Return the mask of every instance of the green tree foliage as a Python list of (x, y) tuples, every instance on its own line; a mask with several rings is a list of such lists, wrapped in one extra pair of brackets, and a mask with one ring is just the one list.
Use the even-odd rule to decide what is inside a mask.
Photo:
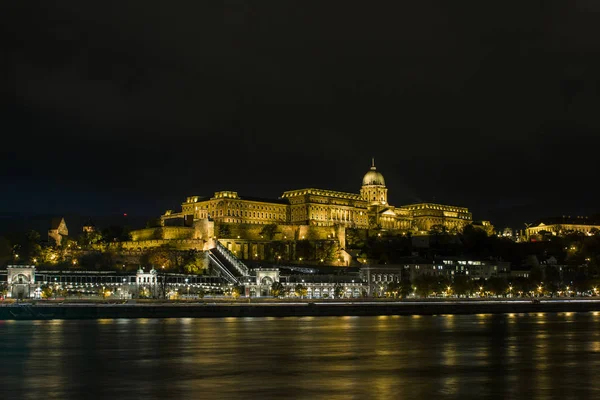
[(519, 277), (512, 279), (511, 284), (513, 288), (513, 293), (520, 296), (524, 296), (528, 295), (531, 291), (535, 289), (535, 286), (530, 279), (523, 277)]
[(226, 223), (219, 223), (217, 226), (217, 236), (220, 238), (230, 238), (232, 234), (230, 225)]
[(47, 299), (49, 299), (53, 297), (54, 295), (54, 291), (51, 285), (45, 285), (41, 287), (41, 294), (42, 298)]
[(287, 249), (288, 243), (281, 241), (272, 241), (269, 246), (268, 260), (273, 261), (279, 261), (280, 259), (285, 260), (287, 259)]
[(416, 291), (419, 296), (424, 298), (429, 297), (436, 288), (437, 290), (437, 281), (436, 277), (428, 274), (424, 274), (416, 277), (414, 282), (415, 288), (416, 286)]
[(130, 232), (132, 230), (128, 227), (113, 225), (102, 230), (102, 241), (106, 243), (120, 242), (127, 241), (131, 241), (132, 239)]
[(481, 257), (485, 256), (490, 254), (490, 250), (492, 245), (492, 241), (488, 237), (485, 231), (476, 228), (471, 225), (467, 225), (463, 230), (461, 237), (462, 244), (465, 252), (474, 256)]
[(333, 240), (324, 240), (316, 243), (316, 256), (317, 260), (331, 261), (336, 260), (339, 256), (339, 250), (338, 243)]
[(273, 282), (271, 286), (271, 295), (276, 298), (279, 298), (285, 296), (286, 292), (286, 288), (282, 283), (278, 282)]
[(544, 285), (548, 291), (554, 295), (557, 292), (561, 289), (562, 284), (559, 270), (555, 266), (551, 265), (546, 265), (544, 272)]
[(341, 298), (343, 297), (345, 289), (341, 284), (337, 283), (336, 283), (334, 287), (334, 296), (336, 299)]
[(296, 242), (296, 257), (303, 260), (307, 261), (311, 260), (311, 261), (316, 259), (316, 249), (313, 241), (305, 240), (300, 240)]
[(430, 227), (429, 233), (432, 235), (439, 235), (448, 233), (448, 230), (446, 226), (441, 224), (435, 224)]
[(40, 234), (36, 231), (32, 230), (24, 233), (12, 233), (5, 236), (7, 241), (6, 245), (11, 248), (10, 256), (13, 257), (20, 262), (31, 263), (35, 258), (39, 258), (42, 252), (42, 248), (40, 244)]
[(355, 228), (346, 228), (346, 247), (354, 249), (361, 249), (365, 247), (366, 243), (365, 236), (367, 235), (363, 235), (364, 230), (360, 230)]
[(307, 296), (308, 292), (307, 287), (301, 284), (297, 284), (294, 289), (294, 292), (297, 297), (303, 298)]
[(468, 276), (462, 275), (456, 275), (454, 279), (452, 286), (454, 293), (459, 296), (470, 296), (473, 290), (473, 285), (471, 281)]
[(164, 230), (160, 227), (155, 227), (152, 234), (152, 239), (156, 240), (160, 240), (164, 239)]
[(486, 281), (484, 286), (486, 290), (495, 296), (506, 296), (508, 289), (508, 284), (506, 280), (500, 277), (491, 277)]
[(273, 239), (276, 233), (278, 228), (276, 224), (269, 224), (264, 226), (260, 232), (260, 234), (269, 240)]
[(407, 279), (402, 279), (399, 285), (399, 292), (401, 297), (404, 298), (408, 297), (409, 295), (413, 293), (413, 287), (411, 281)]
[(78, 245), (83, 248), (88, 248), (103, 241), (103, 237), (101, 233), (96, 231), (92, 231), (90, 232), (83, 232), (79, 237), (77, 241)]
[(393, 298), (397, 298), (402, 295), (401, 294), (400, 289), (400, 284), (397, 282), (388, 282), (386, 286), (385, 292), (385, 296), (388, 297)]
[(234, 286), (232, 289), (231, 294), (234, 299), (238, 299), (244, 292), (244, 287), (242, 286)]
[(536, 286), (540, 284), (543, 280), (543, 273), (542, 269), (538, 266), (534, 265), (530, 271), (529, 274), (529, 279), (532, 283), (532, 284)]

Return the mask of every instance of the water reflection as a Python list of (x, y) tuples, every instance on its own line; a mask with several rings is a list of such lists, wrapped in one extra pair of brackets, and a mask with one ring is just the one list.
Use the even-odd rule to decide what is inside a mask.
[(376, 317), (177, 319), (12, 322), (0, 324), (0, 373), (3, 385), (3, 398), (162, 398), (242, 398), (399, 398), (426, 399), (438, 397), (467, 398), (592, 398), (600, 389), (593, 371), (600, 366), (600, 318), (598, 313), (531, 314), (410, 316)]

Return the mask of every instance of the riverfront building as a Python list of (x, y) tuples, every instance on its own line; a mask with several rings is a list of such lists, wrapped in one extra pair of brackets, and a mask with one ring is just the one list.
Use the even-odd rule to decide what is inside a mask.
[(599, 231), (600, 231), (600, 220), (597, 218), (592, 218), (584, 216), (571, 217), (569, 216), (561, 216), (563, 217), (545, 218), (537, 221), (526, 229), (526, 237), (530, 239), (544, 233), (554, 236), (563, 236), (572, 233), (581, 233), (591, 235)]

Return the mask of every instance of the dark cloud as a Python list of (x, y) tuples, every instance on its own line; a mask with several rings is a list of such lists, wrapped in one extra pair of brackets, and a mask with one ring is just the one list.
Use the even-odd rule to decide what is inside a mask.
[(516, 225), (546, 214), (597, 212), (598, 196), (595, 186), (598, 133), (600, 42), (599, 8), (592, 1), (552, 2), (398, 2), (222, 1), (167, 4), (163, 2), (126, 3), (116, 2), (6, 3), (0, 9), (1, 32), (6, 41), (0, 90), (2, 131), (6, 132), (0, 177), (8, 190), (22, 195), (3, 199), (4, 210), (51, 212), (77, 208), (86, 213), (132, 210), (152, 214), (177, 205), (187, 194), (207, 194), (223, 188), (253, 195), (275, 197), (285, 190), (307, 186), (356, 191), (373, 155), (387, 179), (392, 204), (434, 200), (469, 206), (478, 218)]

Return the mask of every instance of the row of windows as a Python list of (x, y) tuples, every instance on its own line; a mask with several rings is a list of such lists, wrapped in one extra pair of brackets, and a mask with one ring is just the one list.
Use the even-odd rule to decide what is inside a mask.
[[(226, 209), (235, 208), (244, 208), (276, 212), (286, 212), (286, 206), (279, 206), (277, 207), (273, 206), (269, 206), (255, 205), (251, 203), (249, 204), (245, 202), (225, 202), (220, 201), (217, 203), (212, 202), (203, 206), (201, 205), (196, 205), (195, 209), (203, 208), (213, 210), (217, 208), (225, 207)], [(190, 212), (193, 206), (184, 204), (182, 207), (183, 211), (189, 210)]]

